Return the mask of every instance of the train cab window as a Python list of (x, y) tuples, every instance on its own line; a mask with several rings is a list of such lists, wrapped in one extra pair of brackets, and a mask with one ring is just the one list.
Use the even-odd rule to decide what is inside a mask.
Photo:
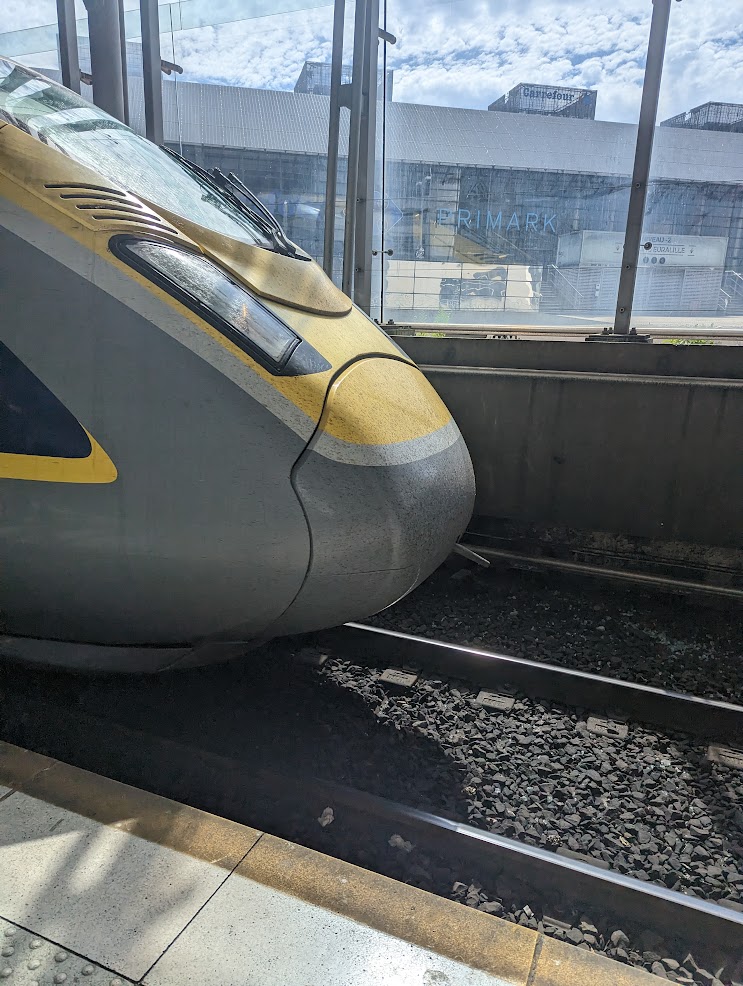
[(272, 244), (258, 224), (252, 222), (249, 215), (165, 152), (75, 93), (7, 59), (0, 58), (0, 118), (17, 126), (139, 197), (212, 230), (257, 246), (271, 248)]
[(85, 458), (91, 454), (91, 445), (87, 434), (74, 416), (18, 358), (4, 344), (0, 343), (0, 453), (67, 458)]

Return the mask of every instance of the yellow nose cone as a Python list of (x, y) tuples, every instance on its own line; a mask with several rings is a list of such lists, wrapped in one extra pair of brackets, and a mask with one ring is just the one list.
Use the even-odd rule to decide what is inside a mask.
[(445, 427), (451, 420), (450, 413), (435, 391), (417, 367), (393, 358), (367, 358), (352, 364), (341, 373), (330, 388), (319, 428), (332, 438), (355, 445), (389, 445), (421, 439)]

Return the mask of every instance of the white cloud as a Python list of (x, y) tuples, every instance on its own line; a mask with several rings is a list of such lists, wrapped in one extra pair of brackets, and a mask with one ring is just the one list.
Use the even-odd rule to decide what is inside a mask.
[[(390, 52), (389, 65), (396, 69), (396, 99), (481, 108), (519, 82), (571, 85), (598, 89), (598, 116), (607, 120), (635, 120), (638, 114), (651, 12), (650, 1), (616, 0), (611, 3), (522, 0), (518, 3), (496, 2), (404, 5), (394, 0), (401, 13), (388, 15), (389, 28), (398, 35), (398, 44)], [(710, 5), (706, 0), (686, 0), (672, 6), (668, 48), (660, 106), (661, 118), (707, 100), (740, 101), (743, 84), (743, 9), (740, 3)]]
[[(519, 81), (598, 88), (598, 114), (601, 119), (629, 121), (637, 119), (652, 5), (650, 0), (387, 0), (387, 27), (398, 37), (398, 44), (388, 48), (388, 66), (395, 71), (394, 99), (452, 106), (483, 108)], [(188, 79), (270, 88), (292, 89), (305, 59), (330, 60), (333, 8), (329, 5), (174, 33), (175, 51), (171, 50), (170, 35), (163, 34), (163, 54), (183, 64)], [(723, 3), (706, 0), (685, 0), (673, 5), (659, 111), (661, 119), (709, 100), (741, 102), (743, 89), (743, 0)], [(54, 18), (55, 0), (3, 0), (0, 31), (52, 22)], [(213, 20), (234, 0), (215, 1), (207, 7)], [(347, 34), (353, 23), (354, 4), (346, 4)], [(295, 0), (306, 4), (323, 0)]]
[(161, 42), (165, 57), (172, 58), (185, 68), (184, 80), (206, 81), (265, 88), (292, 89), (305, 60), (329, 61), (331, 57), (332, 33), (332, 5), (315, 9), (303, 10), (206, 28), (201, 28), (163, 36)]
[[(3, 0), (2, 9), (0, 13), (0, 33), (23, 30), (30, 28), (48, 25), (56, 22), (56, 0)], [(75, 0), (77, 17), (85, 17), (85, 8), (83, 0)]]
[(52, 0), (36, 0), (31, 4), (23, 0), (5, 0), (0, 17), (0, 32), (4, 32), (22, 30), (51, 23), (56, 19), (56, 3)]

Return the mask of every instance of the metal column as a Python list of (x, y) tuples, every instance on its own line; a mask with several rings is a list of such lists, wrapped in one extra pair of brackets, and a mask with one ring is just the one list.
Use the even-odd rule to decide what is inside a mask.
[(80, 93), (80, 73), (74, 0), (57, 0), (57, 10), (60, 62), (60, 66), (63, 85), (76, 93)]
[(122, 64), (122, 48), (118, 0), (85, 0), (88, 16), (91, 62), (91, 71), (93, 78), (93, 99), (96, 105), (122, 122), (125, 120), (125, 109)]
[(344, 236), (342, 288), (346, 294), (351, 295), (353, 291), (358, 189), (360, 143), (361, 135), (364, 85), (363, 81), (366, 11), (369, 0), (357, 0), (355, 9), (354, 30), (353, 65), (350, 114), (349, 138)]
[(118, 0), (119, 16), (119, 28), (122, 71), (122, 88), (124, 108), (124, 121), (128, 126), (130, 121), (129, 112), (128, 74), (126, 44), (126, 34), (124, 16), (123, 0)]
[(671, 0), (654, 0), (641, 104), (631, 188), (614, 327), (614, 335), (629, 335), (642, 228), (644, 218), (655, 125), (670, 9)]
[(341, 89), (344, 25), (346, 0), (335, 0), (334, 11), (330, 95), (329, 124), (324, 223), (323, 267), (328, 276), (332, 278), (335, 230), (337, 192), (337, 181), (340, 129)]
[(140, 0), (140, 12), (142, 43), (144, 103), (146, 135), (148, 139), (160, 146), (164, 141), (161, 59), (158, 2), (154, 0)]
[(374, 206), (376, 159), (376, 133), (379, 15), (379, 0), (367, 0), (365, 13), (363, 67), (363, 90), (361, 128), (359, 150), (356, 207), (357, 212), (354, 251), (354, 302), (369, 315), (371, 308), (372, 271), (372, 240), (374, 228)]

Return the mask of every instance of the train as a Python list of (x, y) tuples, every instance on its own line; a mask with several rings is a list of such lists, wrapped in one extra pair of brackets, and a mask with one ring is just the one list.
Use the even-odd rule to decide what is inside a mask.
[(316, 262), (287, 238), (275, 217), (236, 176), (204, 171), (175, 152), (155, 145), (73, 92), (10, 59), (0, 57), (0, 656), (10, 660), (98, 671), (157, 672), (231, 659), (261, 642), (365, 618), (401, 599), (441, 564), (461, 537), (474, 507), (472, 460), (452, 416), (419, 369), (385, 332), (336, 287)]

